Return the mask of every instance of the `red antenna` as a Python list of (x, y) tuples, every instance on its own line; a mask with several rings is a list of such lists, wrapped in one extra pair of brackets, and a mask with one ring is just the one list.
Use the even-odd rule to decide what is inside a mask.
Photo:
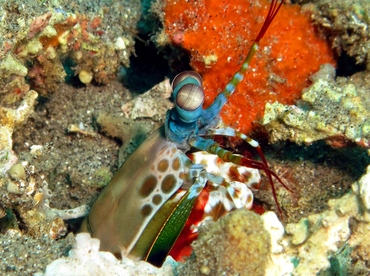
[(273, 0), (271, 4), (269, 9), (268, 14), (262, 27), (260, 31), (255, 40), (256, 43), (260, 43), (258, 42), (262, 39), (270, 25), (274, 19), (283, 3), (284, 3), (284, 0), (282, 0), (279, 4), (279, 1)]

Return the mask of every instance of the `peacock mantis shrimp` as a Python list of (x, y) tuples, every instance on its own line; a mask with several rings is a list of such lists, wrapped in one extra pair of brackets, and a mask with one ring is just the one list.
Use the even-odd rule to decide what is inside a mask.
[[(196, 200), (206, 185), (207, 181), (224, 188), (228, 197), (236, 208), (244, 207), (239, 193), (235, 191), (234, 184), (227, 180), (223, 175), (207, 171), (206, 166), (192, 162), (186, 154), (191, 148), (217, 156), (225, 163), (234, 164), (240, 168), (246, 167), (264, 171), (270, 182), (274, 199), (277, 205), (279, 213), (281, 212), (276, 195), (273, 178), (289, 190), (275, 173), (269, 167), (260, 146), (257, 141), (232, 128), (216, 128), (220, 111), (243, 78), (253, 57), (258, 49), (258, 45), (281, 7), (283, 1), (273, 0), (266, 19), (239, 71), (236, 72), (229, 83), (208, 108), (203, 109), (204, 95), (201, 76), (197, 73), (192, 71), (185, 71), (176, 76), (172, 82), (173, 96), (175, 107), (168, 111), (164, 125), (156, 131), (128, 158), (96, 200), (81, 227), (81, 232), (88, 232), (94, 237), (101, 240), (101, 250), (107, 250), (119, 256), (147, 261), (160, 266), (180, 234), (191, 212)], [(238, 137), (256, 149), (262, 161), (257, 161), (242, 155), (234, 154), (218, 145), (214, 140), (207, 138), (214, 135)]]

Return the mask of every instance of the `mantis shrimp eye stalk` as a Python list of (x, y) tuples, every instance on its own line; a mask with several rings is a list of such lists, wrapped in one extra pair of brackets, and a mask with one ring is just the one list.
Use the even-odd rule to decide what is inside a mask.
[(204, 94), (203, 89), (199, 86), (198, 86), (191, 84), (187, 84), (183, 86), (182, 86), (180, 90), (178, 91), (176, 99), (176, 104), (182, 109), (189, 111), (193, 111), (200, 107), (202, 107), (204, 100)]
[(176, 89), (175, 88), (179, 86), (181, 82), (182, 83), (192, 83), (197, 85), (201, 87), (202, 85), (202, 78), (200, 74), (194, 71), (184, 71), (175, 76), (175, 77), (172, 82), (171, 86), (175, 94)]
[(202, 77), (197, 73), (193, 71), (186, 71), (177, 75), (174, 79), (172, 83), (173, 95), (175, 101), (177, 112), (181, 120), (186, 123), (190, 123), (195, 121), (201, 116), (203, 111), (202, 107), (204, 102), (204, 92), (202, 86)]

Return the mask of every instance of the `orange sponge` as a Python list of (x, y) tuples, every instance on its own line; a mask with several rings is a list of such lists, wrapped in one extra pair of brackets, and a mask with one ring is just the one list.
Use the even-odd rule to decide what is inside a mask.
[[(227, 104), (222, 110), (221, 117), (226, 124), (248, 134), (254, 128), (254, 123), (263, 115), (265, 103), (278, 101), (284, 104), (292, 104), (296, 100), (300, 98), (302, 89), (309, 85), (308, 77), (319, 69), (320, 64), (327, 63), (335, 64), (333, 54), (331, 49), (326, 41), (319, 37), (307, 14), (302, 14), (299, 6), (283, 5), (261, 42), (259, 50), (252, 62), (243, 82), (239, 85)], [(240, 67), (253, 41), (256, 37), (265, 19), (269, 6), (269, 2), (265, 0), (259, 0), (255, 1), (245, 0), (220, 1), (212, 0), (188, 1), (184, 0), (165, 0), (165, 29), (173, 44), (179, 44), (190, 52), (192, 68), (201, 74), (204, 79), (204, 88), (206, 95), (205, 108), (209, 105), (213, 100), (225, 87), (232, 76)]]

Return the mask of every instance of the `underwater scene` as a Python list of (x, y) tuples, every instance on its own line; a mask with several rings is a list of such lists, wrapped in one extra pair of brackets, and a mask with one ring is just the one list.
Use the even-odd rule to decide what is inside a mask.
[(366, 275), (370, 275), (370, 103), (370, 5), (368, 0), (223, 0), (156, 0), (40, 1), (0, 0), (0, 275)]

